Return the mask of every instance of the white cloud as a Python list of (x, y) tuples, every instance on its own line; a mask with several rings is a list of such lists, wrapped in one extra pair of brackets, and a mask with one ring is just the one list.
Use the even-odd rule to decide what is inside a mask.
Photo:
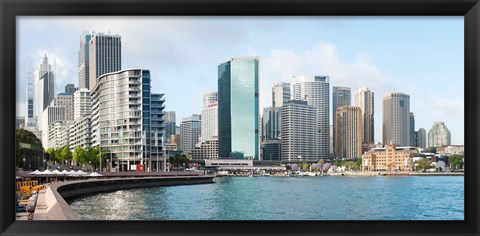
[(364, 52), (359, 52), (353, 62), (348, 62), (345, 58), (341, 58), (334, 43), (327, 42), (320, 42), (313, 47), (304, 51), (300, 51), (276, 49), (272, 49), (267, 56), (260, 59), (263, 66), (261, 70), (261, 91), (264, 91), (261, 95), (261, 107), (266, 107), (271, 105), (271, 94), (269, 93), (274, 82), (289, 82), (292, 76), (307, 74), (325, 75), (330, 76), (330, 82), (332, 86), (348, 86), (352, 88), (352, 93), (354, 93), (356, 88), (363, 87), (368, 87), (378, 94), (382, 94), (387, 90), (389, 81), (388, 77), (373, 63), (369, 55)]
[(72, 68), (72, 63), (69, 58), (65, 53), (62, 48), (58, 47), (52, 48), (40, 48), (30, 54), (31, 60), (35, 62), (35, 69), (37, 69), (39, 64), (42, 63), (43, 57), (46, 55), (48, 59), (48, 63), (52, 66), (52, 70), (54, 71), (55, 75), (56, 94), (55, 95), (59, 93), (64, 91), (64, 85), (74, 82), (77, 83), (76, 78), (71, 78), (71, 70), (76, 68)]

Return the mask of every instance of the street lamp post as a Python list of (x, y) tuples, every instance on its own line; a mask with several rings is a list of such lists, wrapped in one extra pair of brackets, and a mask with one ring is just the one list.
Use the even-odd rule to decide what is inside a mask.
[(23, 168), (25, 172), (25, 170), (26, 159), (24, 156), (23, 161)]

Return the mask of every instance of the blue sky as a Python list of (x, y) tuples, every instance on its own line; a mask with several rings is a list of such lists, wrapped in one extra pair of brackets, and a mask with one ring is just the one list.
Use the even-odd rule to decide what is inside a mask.
[(360, 87), (369, 87), (375, 94), (375, 141), (382, 141), (382, 96), (388, 92), (402, 92), (410, 95), (411, 108), (416, 120), (415, 129), (424, 128), (429, 131), (435, 121), (444, 121), (452, 134), (452, 144), (464, 144), (464, 17), (257, 17), (50, 17), (23, 17), (17, 17), (17, 115), (26, 115), (26, 72), (35, 70), (43, 55), (47, 54), (51, 63), (55, 62), (56, 67), (58, 92), (62, 92), (67, 83), (78, 85), (77, 70), (77, 58), (80, 36), (83, 31), (111, 32), (122, 36), (122, 68), (142, 68), (151, 70), (153, 92), (165, 93), (166, 111), (176, 111), (177, 123), (183, 118), (202, 111), (202, 93), (217, 90), (217, 65), (233, 57), (260, 56), (260, 108), (271, 106), (271, 88), (274, 82), (288, 82), (292, 76), (305, 74), (328, 75), (332, 86), (346, 86), (352, 88), (352, 105), (354, 92)]

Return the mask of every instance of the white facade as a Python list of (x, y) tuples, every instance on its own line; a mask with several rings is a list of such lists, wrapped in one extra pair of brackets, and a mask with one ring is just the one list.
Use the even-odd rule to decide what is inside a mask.
[(49, 147), (49, 127), (53, 122), (60, 121), (66, 121), (66, 108), (63, 106), (48, 106), (44, 111), (42, 115), (42, 123), (41, 121), (42, 126), (41, 131), (42, 129), (42, 143), (43, 147)]
[(57, 149), (69, 145), (69, 126), (67, 122), (63, 121), (55, 121), (49, 125), (48, 132), (48, 144), (47, 148), (52, 148)]
[(158, 155), (163, 163), (159, 166), (164, 166), (165, 161), (162, 157), (163, 153), (161, 150), (161, 139), (164, 130), (163, 123), (163, 114), (164, 104), (163, 94), (151, 94), (151, 84), (150, 71), (145, 69), (128, 69), (106, 74), (99, 77), (97, 83), (91, 92), (92, 100), (92, 147), (101, 146), (109, 158), (113, 159), (111, 164), (113, 168), (117, 167), (120, 171), (131, 170), (133, 164), (146, 165), (145, 170), (152, 170)]
[(207, 92), (203, 94), (203, 109), (207, 108), (211, 105), (213, 104), (217, 104), (218, 100), (218, 93), (213, 91), (209, 92)]
[(77, 119), (70, 125), (69, 132), (70, 133), (69, 138), (69, 146), (71, 151), (72, 151), (76, 148), (74, 147), (80, 146), (85, 149), (86, 148), (90, 147), (92, 145), (91, 136), (91, 119), (89, 115), (85, 115), (79, 119)]
[(204, 142), (204, 141), (212, 139), (213, 136), (218, 136), (218, 96), (217, 92), (207, 92), (203, 94), (203, 108), (201, 114), (201, 133), (200, 142)]
[(73, 97), (71, 94), (61, 93), (60, 92), (52, 101), (49, 106), (61, 106), (65, 107), (65, 120), (68, 121), (73, 121), (74, 119), (73, 99)]
[(290, 84), (288, 83), (277, 83), (273, 85), (272, 90), (272, 107), (276, 107), (280, 108), (286, 103), (290, 101), (291, 97)]
[(50, 64), (48, 63), (48, 59), (45, 54), (42, 62), (39, 66), (37, 70), (33, 74), (33, 98), (34, 96), (33, 105), (33, 110), (34, 114), (37, 118), (37, 127), (38, 131), (42, 129), (42, 124), (38, 122), (39, 121), (43, 120), (42, 116), (44, 111), (50, 103), (54, 98), (55, 94), (55, 77)]
[(217, 103), (213, 103), (208, 106), (208, 107), (203, 109), (201, 115), (201, 142), (212, 139), (212, 137), (217, 136), (218, 136), (218, 105)]
[(441, 147), (451, 145), (451, 134), (444, 122), (439, 121), (434, 123), (432, 127), (428, 133), (428, 147)]
[(74, 105), (74, 119), (76, 120), (80, 119), (84, 116), (87, 115), (91, 115), (92, 111), (92, 104), (91, 100), (90, 91), (89, 90), (85, 88), (81, 88), (75, 92), (73, 96), (75, 98), (73, 99)]
[[(308, 105), (313, 107), (317, 110), (314, 112), (313, 123), (317, 125), (312, 128), (315, 134), (313, 138), (315, 141), (313, 146), (316, 147), (316, 158), (321, 159), (330, 158), (330, 118), (329, 114), (330, 110), (329, 89), (329, 76), (322, 76), (304, 75), (302, 76), (294, 76), (291, 82), (294, 100), (301, 100), (306, 101)], [(282, 113), (282, 125), (284, 115)], [(282, 155), (284, 155), (283, 148), (282, 149)], [(282, 130), (282, 139), (283, 137), (283, 128)]]
[(208, 159), (218, 159), (218, 137), (211, 137), (213, 138), (203, 141), (196, 146), (194, 150), (191, 151), (188, 155), (193, 159), (199, 160)]
[(193, 150), (198, 142), (201, 134), (201, 126), (202, 121), (201, 120), (201, 116), (197, 114), (194, 114), (190, 117), (184, 118), (181, 123), (180, 126), (180, 149), (183, 151), (187, 153)]

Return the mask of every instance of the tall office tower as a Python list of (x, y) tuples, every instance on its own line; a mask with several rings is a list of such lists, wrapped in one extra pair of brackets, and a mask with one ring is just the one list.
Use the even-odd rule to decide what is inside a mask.
[(264, 108), (262, 119), (262, 136), (264, 140), (263, 141), (271, 140), (280, 138), (281, 126), (281, 107), (266, 107), (268, 108)]
[(92, 35), (93, 34), (84, 31), (80, 37), (80, 47), (78, 53), (78, 87), (79, 89), (83, 88), (90, 89), (89, 82), (90, 77), (89, 76), (89, 43), (91, 39)]
[(165, 125), (165, 131), (163, 139), (164, 144), (165, 143), (170, 143), (170, 136), (173, 135), (177, 134), (176, 123), (176, 118), (175, 111), (166, 111), (164, 117), (165, 117), (164, 121)]
[(410, 112), (409, 115), (410, 131), (409, 146), (415, 147), (416, 146), (415, 131), (415, 122), (414, 113), (412, 112)]
[(242, 58), (234, 58), (218, 66), (218, 113), (219, 158), (248, 159), (259, 159), (259, 135), (258, 131), (259, 115), (259, 57), (244, 57)]
[(362, 144), (364, 128), (363, 125), (363, 118), (362, 113), (360, 107), (344, 105), (336, 109), (336, 116), (334, 121), (336, 125), (336, 136), (335, 145), (336, 149), (335, 152), (337, 156), (341, 159), (356, 159), (361, 157), (362, 153)]
[(33, 118), (34, 114), (34, 103), (33, 105), (34, 100), (34, 96), (33, 77), (33, 73), (29, 72), (27, 72), (27, 78), (26, 95), (27, 95), (26, 99), (27, 105), (27, 118), (26, 116), (27, 123), (31, 122), (30, 120)]
[(132, 170), (132, 165), (138, 164), (146, 166), (144, 170), (149, 170), (156, 169), (157, 163), (161, 162), (160, 166), (165, 166), (165, 162), (161, 148), (161, 138), (164, 132), (163, 123), (163, 115), (164, 103), (163, 94), (157, 94), (151, 93), (151, 84), (150, 71), (145, 69), (128, 69), (102, 75), (98, 78), (98, 82), (91, 91), (92, 103), (92, 146), (95, 147), (101, 146), (104, 150), (111, 162), (108, 166), (115, 164), (119, 171)]
[(420, 128), (416, 133), (415, 131), (416, 139), (416, 145), (414, 146), (424, 149), (426, 148), (426, 130), (424, 128)]
[(64, 106), (66, 114), (65, 115), (65, 121), (69, 122), (74, 120), (74, 110), (73, 97), (71, 94), (65, 93), (59, 93), (52, 101), (49, 105), (50, 106)]
[(213, 104), (217, 104), (218, 100), (218, 93), (213, 91), (211, 91), (203, 94), (203, 109), (207, 108), (211, 105)]
[(201, 128), (202, 124), (201, 115), (195, 114), (191, 116), (183, 119), (180, 125), (180, 149), (185, 153), (187, 153), (195, 149), (195, 145), (199, 142), (199, 138), (201, 134)]
[(335, 122), (336, 110), (340, 107), (346, 105), (351, 105), (351, 89), (348, 87), (340, 87), (334, 86), (332, 92), (332, 115), (333, 135), (333, 140), (334, 138), (333, 147), (335, 157), (340, 157), (335, 153), (336, 149), (336, 126)]
[(89, 86), (91, 91), (94, 89), (97, 82), (98, 77), (107, 73), (119, 71), (121, 70), (121, 37), (118, 35), (112, 35), (100, 33), (94, 33), (91, 37), (88, 47), (89, 52), (88, 56), (89, 70)]
[(201, 114), (201, 138), (200, 142), (204, 142), (218, 136), (218, 109), (217, 96), (217, 92), (209, 92), (203, 94), (203, 108)]
[(317, 128), (317, 123), (315, 114), (318, 109), (309, 105), (307, 101), (296, 100), (292, 100), (282, 106), (281, 111), (281, 128), (282, 132), (281, 147), (281, 157), (282, 161), (295, 162), (312, 161), (316, 161), (319, 159), (318, 154), (317, 142), (318, 138)]
[(41, 63), (38, 68), (33, 74), (33, 80), (34, 102), (34, 109), (33, 107), (34, 114), (37, 118), (37, 127), (40, 131), (42, 126), (40, 123), (42, 119), (42, 115), (44, 111), (54, 98), (55, 94), (55, 76), (50, 64), (48, 63), (48, 59), (45, 54)]
[(444, 122), (438, 121), (434, 123), (432, 127), (428, 133), (428, 147), (441, 147), (451, 145), (451, 134)]
[(272, 107), (276, 107), (280, 108), (286, 103), (290, 101), (291, 94), (290, 91), (290, 84), (288, 83), (277, 83), (273, 85), (272, 90)]
[[(330, 137), (329, 128), (330, 124), (329, 115), (330, 110), (329, 89), (329, 77), (325, 76), (318, 76), (304, 75), (302, 76), (297, 76), (293, 77), (292, 82), (293, 100), (306, 100), (308, 105), (312, 106), (316, 109), (315, 116), (315, 129), (316, 135), (314, 136), (316, 151), (316, 158), (321, 159), (330, 158)], [(284, 116), (282, 113), (282, 120)], [(283, 128), (282, 130), (282, 136), (283, 134)]]
[(86, 88), (80, 88), (79, 90), (75, 91), (73, 95), (74, 109), (74, 120), (76, 120), (80, 119), (85, 116), (90, 115), (91, 115), (92, 111), (92, 99), (90, 95), (90, 90)]
[(362, 114), (364, 124), (363, 125), (364, 129), (363, 133), (364, 135), (363, 140), (363, 144), (370, 144), (374, 143), (374, 93), (369, 88), (363, 87), (357, 90), (355, 94), (355, 106), (360, 107)]
[(387, 93), (383, 98), (383, 145), (392, 144), (402, 146), (408, 146), (410, 143), (410, 99), (409, 95), (401, 93), (395, 92)]
[(74, 87), (74, 84), (67, 84), (65, 87), (65, 93), (73, 95), (74, 93), (74, 92), (78, 89)]

